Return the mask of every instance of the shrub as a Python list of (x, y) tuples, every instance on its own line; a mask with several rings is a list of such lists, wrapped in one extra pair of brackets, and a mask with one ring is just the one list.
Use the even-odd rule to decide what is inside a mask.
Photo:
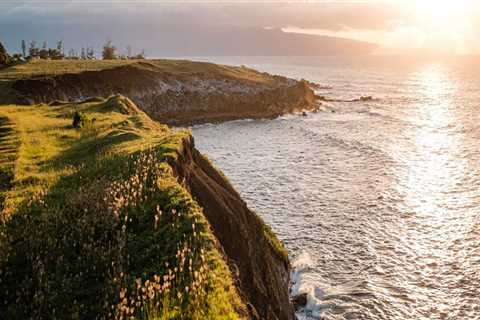
[(72, 124), (74, 128), (83, 128), (88, 125), (94, 122), (96, 120), (94, 119), (90, 119), (87, 115), (82, 112), (78, 111), (75, 111), (74, 115), (73, 113), (73, 119)]
[(108, 40), (105, 44), (103, 48), (102, 56), (104, 60), (108, 60), (117, 59), (116, 51), (116, 47), (114, 45), (113, 47), (112, 41)]
[(10, 56), (8, 54), (5, 48), (0, 41), (0, 66), (7, 65), (11, 62)]

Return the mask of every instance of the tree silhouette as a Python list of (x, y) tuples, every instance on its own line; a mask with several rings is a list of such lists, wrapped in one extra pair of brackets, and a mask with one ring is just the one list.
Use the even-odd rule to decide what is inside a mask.
[(25, 59), (27, 55), (27, 46), (25, 40), (22, 40), (21, 43), (21, 47), (23, 58)]
[(29, 45), (29, 56), (30, 58), (34, 58), (39, 56), (39, 48), (38, 50), (36, 41), (31, 41)]
[(49, 56), (49, 51), (47, 47), (47, 42), (44, 41), (42, 45), (42, 47), (40, 51), (39, 50), (39, 55), (41, 59), (47, 59)]
[(10, 62), (10, 58), (5, 48), (1, 42), (0, 43), (0, 66), (8, 65)]
[(87, 53), (86, 51), (87, 57), (87, 59), (91, 60), (95, 59), (95, 52), (93, 48), (94, 47), (87, 47)]
[(117, 59), (116, 52), (116, 48), (117, 47), (113, 46), (112, 41), (109, 40), (104, 44), (103, 49), (102, 56), (104, 60), (108, 60)]
[(62, 55), (64, 55), (64, 45), (63, 40), (61, 40), (57, 42), (57, 48), (58, 52)]

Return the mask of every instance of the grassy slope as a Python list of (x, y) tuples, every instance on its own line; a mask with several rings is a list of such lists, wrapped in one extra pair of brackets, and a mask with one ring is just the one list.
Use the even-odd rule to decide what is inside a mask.
[(7, 117), (0, 117), (0, 211), (3, 210), (6, 194), (5, 190), (10, 189), (13, 178), (13, 174), (18, 150), (18, 137), (16, 133), (12, 124)]
[(167, 72), (173, 75), (189, 74), (202, 72), (220, 76), (229, 76), (252, 81), (261, 82), (271, 81), (272, 78), (254, 70), (244, 67), (235, 67), (203, 62), (197, 62), (185, 60), (177, 60), (157, 59), (155, 60), (94, 60), (90, 61), (52, 60), (36, 60), (26, 63), (16, 65), (0, 70), (0, 81), (10, 81), (37, 76), (51, 76), (89, 71), (98, 71), (127, 65), (144, 66), (152, 65), (157, 71)]
[[(188, 132), (172, 132), (167, 128), (152, 121), (124, 98), (116, 97), (106, 101), (57, 106), (0, 106), (0, 133), (0, 159), (8, 159), (0, 163), (0, 172), (9, 177), (9, 183), (0, 184), (4, 206), (0, 231), (0, 313), (12, 319), (33, 317), (38, 319), (69, 318), (118, 318), (129, 315), (142, 319), (165, 319), (174, 318), (197, 319), (238, 318), (245, 310), (232, 283), (232, 278), (217, 248), (201, 209), (182, 185), (177, 182), (165, 160), (176, 156)], [(73, 110), (81, 110), (96, 120), (93, 125), (80, 129), (70, 127)]]
[(117, 67), (134, 63), (135, 60), (96, 60), (92, 61), (70, 60), (32, 60), (31, 62), (18, 64), (2, 70), (0, 70), (0, 79), (5, 80), (14, 80), (36, 76), (49, 76), (70, 73), (79, 73), (85, 71), (95, 71)]

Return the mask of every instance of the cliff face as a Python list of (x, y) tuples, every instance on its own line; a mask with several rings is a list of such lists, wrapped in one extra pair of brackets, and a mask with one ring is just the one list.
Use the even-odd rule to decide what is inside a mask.
[[(0, 314), (9, 319), (65, 319), (74, 317), (80, 319), (240, 319), (295, 320), (293, 308), (289, 300), (289, 284), (290, 264), (285, 249), (259, 216), (252, 212), (223, 175), (195, 148), (193, 138), (187, 130), (172, 131), (150, 118), (125, 97), (114, 96), (107, 99), (92, 99), (85, 103), (26, 106), (0, 106), (0, 125), (7, 128), (0, 140), (0, 155), (4, 157), (15, 154), (13, 164), (0, 164), (0, 172), (8, 170), (13, 175), (7, 184), (1, 186), (0, 237)], [(73, 112), (81, 112), (95, 121), (81, 129), (72, 128)], [(15, 153), (19, 146), (30, 153)]]
[(289, 288), (290, 264), (286, 254), (276, 238), (258, 216), (250, 210), (240, 196), (230, 184), (209, 161), (194, 148), (193, 137), (183, 141), (184, 147), (178, 161), (171, 164), (178, 177), (184, 180), (192, 195), (199, 203), (204, 210), (204, 214), (212, 227), (214, 235), (219, 241), (229, 260), (230, 268), (238, 280), (239, 293), (247, 304), (251, 319), (259, 319), (284, 320), (295, 319), (293, 307), (289, 299)]
[(20, 98), (21, 102), (36, 103), (47, 103), (55, 100), (76, 101), (95, 96), (107, 96), (118, 93), (129, 97), (152, 118), (164, 123), (178, 125), (207, 122), (214, 122), (246, 118), (273, 118), (286, 113), (314, 109), (315, 95), (305, 82), (270, 75), (245, 68), (217, 66), (209, 64), (195, 63), (181, 72), (175, 72), (153, 62), (138, 62), (138, 63), (102, 70), (68, 74), (53, 75), (41, 78), (35, 77), (18, 80), (13, 84), (13, 88)]

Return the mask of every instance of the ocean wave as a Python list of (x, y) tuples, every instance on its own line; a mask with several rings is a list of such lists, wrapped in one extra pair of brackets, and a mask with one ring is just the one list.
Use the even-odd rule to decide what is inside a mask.
[(310, 318), (317, 319), (322, 319), (326, 311), (329, 307), (329, 304), (323, 302), (322, 299), (326, 294), (324, 290), (314, 283), (305, 278), (305, 276), (313, 267), (313, 262), (311, 256), (306, 252), (304, 252), (298, 256), (293, 263), (293, 270), (291, 276), (292, 281), (291, 294), (292, 297), (298, 296), (304, 294), (307, 296), (307, 304), (298, 312)]

